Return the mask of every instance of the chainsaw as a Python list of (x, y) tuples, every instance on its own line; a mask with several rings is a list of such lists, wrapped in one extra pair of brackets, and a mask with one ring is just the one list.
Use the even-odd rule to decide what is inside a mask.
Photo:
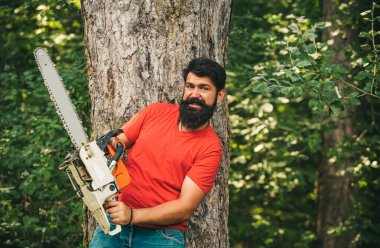
[(112, 236), (122, 231), (119, 224), (111, 231), (111, 224), (104, 209), (103, 204), (108, 201), (117, 200), (117, 196), (123, 188), (127, 186), (130, 182), (130, 177), (126, 168), (121, 158), (124, 150), (124, 145), (118, 142), (116, 152), (109, 144), (110, 139), (120, 134), (122, 130), (113, 130), (98, 139), (89, 142), (81, 122), (65, 88), (63, 82), (56, 69), (54, 64), (45, 49), (39, 47), (34, 50), (34, 55), (50, 97), (60, 118), (74, 145), (75, 149), (66, 156), (65, 161), (58, 167), (66, 173), (76, 193), (83, 201), (105, 234)]

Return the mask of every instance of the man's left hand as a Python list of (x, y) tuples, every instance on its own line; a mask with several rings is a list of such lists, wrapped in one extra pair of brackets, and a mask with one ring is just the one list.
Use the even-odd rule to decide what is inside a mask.
[(131, 217), (131, 209), (122, 202), (120, 201), (107, 201), (109, 202), (105, 203), (104, 208), (107, 210), (110, 215), (111, 220), (113, 224), (124, 225), (126, 225), (130, 223)]

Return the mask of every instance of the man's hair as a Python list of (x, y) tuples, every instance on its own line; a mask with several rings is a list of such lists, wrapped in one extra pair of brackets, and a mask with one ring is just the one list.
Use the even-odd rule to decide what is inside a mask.
[(219, 91), (225, 88), (226, 74), (225, 69), (220, 65), (216, 62), (212, 60), (204, 58), (198, 58), (190, 61), (186, 68), (183, 71), (183, 77), (186, 82), (187, 76), (190, 72), (191, 72), (195, 74), (196, 76), (201, 77), (209, 77), (214, 84), (217, 89), (217, 91)]

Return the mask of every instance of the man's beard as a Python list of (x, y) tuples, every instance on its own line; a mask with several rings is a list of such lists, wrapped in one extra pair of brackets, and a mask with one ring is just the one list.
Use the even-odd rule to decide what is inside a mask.
[[(208, 122), (212, 117), (216, 106), (216, 98), (214, 104), (211, 106), (208, 105), (203, 101), (197, 98), (190, 98), (186, 100), (181, 100), (180, 105), (180, 114), (179, 119), (182, 125), (186, 127), (194, 130), (197, 129)], [(200, 109), (197, 109), (189, 107), (189, 104), (197, 105), (201, 107)]]

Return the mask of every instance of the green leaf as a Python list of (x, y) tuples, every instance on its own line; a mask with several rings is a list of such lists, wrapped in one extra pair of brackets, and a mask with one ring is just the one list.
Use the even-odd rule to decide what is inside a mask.
[(269, 93), (273, 91), (277, 88), (279, 87), (276, 85), (270, 85), (270, 86), (266, 88), (265, 92), (268, 92)]
[(324, 104), (320, 101), (316, 99), (310, 99), (308, 103), (308, 106), (313, 109), (317, 111), (322, 111), (324, 108)]
[(315, 46), (313, 45), (315, 44), (309, 44), (311, 45), (307, 45), (305, 48), (306, 53), (309, 54), (313, 54), (317, 52), (317, 50)]
[(299, 53), (299, 49), (296, 47), (288, 47), (285, 49), (292, 53)]
[(367, 32), (359, 32), (361, 33), (357, 36), (359, 37), (366, 38), (370, 38), (370, 34)]
[(359, 14), (362, 16), (363, 16), (367, 15), (371, 13), (371, 10), (366, 10), (368, 11), (365, 11)]
[(333, 66), (331, 62), (326, 62), (321, 66), (320, 70), (324, 76), (329, 77), (332, 73), (332, 66)]
[(303, 78), (307, 78), (311, 77), (315, 75), (315, 73), (307, 72), (302, 75)]
[(303, 92), (302, 87), (294, 87), (294, 90), (293, 88), (292, 93), (294, 97), (301, 96)]
[(364, 44), (360, 45), (361, 49), (363, 49), (365, 51), (371, 51), (371, 47), (367, 44)]
[(310, 29), (306, 30), (306, 35), (308, 39), (313, 40), (317, 37), (314, 30), (313, 29)]
[(285, 95), (288, 95), (292, 92), (293, 88), (294, 87), (282, 87), (281, 89), (280, 87), (280, 92)]
[(319, 87), (320, 83), (319, 81), (315, 80), (310, 80), (307, 84), (311, 87), (315, 88)]
[(325, 27), (325, 23), (323, 22), (319, 22), (317, 23), (313, 26), (317, 29), (324, 29)]
[(300, 31), (297, 25), (293, 24), (292, 24), (288, 26), (288, 28), (295, 32), (300, 32)]
[(321, 52), (324, 56), (328, 56), (327, 57), (332, 55), (333, 53), (334, 52), (330, 50), (326, 50)]
[(342, 112), (344, 108), (343, 108), (342, 104), (336, 102), (332, 104), (329, 107), (332, 112), (334, 116), (339, 116), (341, 112)]
[(298, 77), (299, 76), (293, 75), (289, 77), (290, 79), (293, 83), (302, 80)]
[(334, 76), (342, 77), (346, 74), (348, 73), (348, 69), (342, 65), (338, 64), (331, 64), (332, 74), (336, 75)]
[(301, 23), (305, 22), (305, 17), (303, 16), (299, 16), (301, 17), (296, 18), (297, 21)]
[(303, 60), (298, 62), (294, 65), (297, 67), (301, 67), (302, 68), (308, 66), (312, 65), (311, 64), (310, 62), (306, 60)]
[(328, 80), (324, 80), (321, 85), (322, 86), (324, 87), (322, 89), (326, 91), (335, 91), (334, 87), (335, 87), (334, 83), (332, 81)]
[(354, 98), (360, 95), (361, 94), (357, 91), (352, 92), (349, 96), (349, 97)]
[(352, 105), (356, 105), (356, 106), (361, 104), (360, 100), (357, 98), (352, 98), (351, 97), (350, 102)]
[(363, 72), (359, 72), (355, 78), (358, 80), (369, 79), (373, 78), (372, 77), (372, 74), (366, 71), (361, 71)]
[(362, 90), (367, 92), (371, 92), (372, 87), (372, 83), (371, 82), (367, 82), (363, 89)]
[(293, 74), (291, 70), (287, 69), (284, 69), (283, 71), (287, 77), (289, 77)]
[(265, 83), (263, 82), (259, 82), (257, 83), (252, 87), (252, 91), (255, 92), (260, 92), (258, 93), (264, 92), (266, 91), (266, 87), (267, 88)]

